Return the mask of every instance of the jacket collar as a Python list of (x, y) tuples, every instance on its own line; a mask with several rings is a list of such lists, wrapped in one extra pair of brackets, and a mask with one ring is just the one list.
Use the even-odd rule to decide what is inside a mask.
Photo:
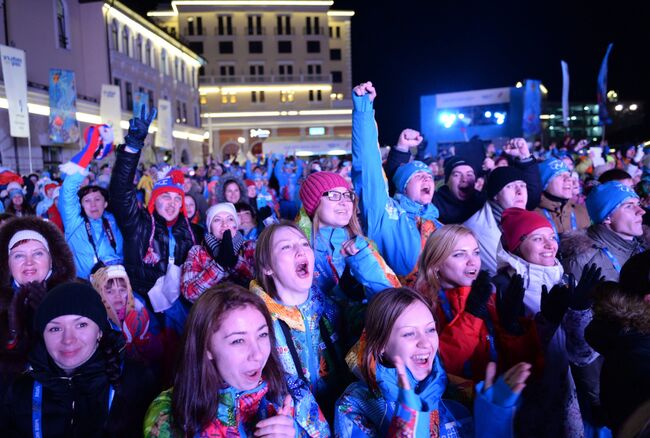
[(236, 389), (232, 387), (225, 388), (219, 391), (219, 403), (217, 413), (218, 420), (224, 425), (236, 427), (239, 422), (248, 422), (257, 416), (261, 400), (265, 397), (268, 391), (268, 386), (266, 382), (262, 380), (259, 385), (250, 390), (242, 391)]
[(306, 301), (298, 306), (289, 306), (277, 301), (264, 291), (260, 285), (254, 279), (250, 285), (250, 290), (262, 298), (266, 305), (274, 321), (280, 319), (286, 323), (291, 329), (303, 332), (307, 331), (306, 330), (304, 314), (305, 316), (322, 311), (323, 306), (319, 296), (312, 287)]
[(539, 207), (553, 212), (561, 212), (566, 205), (569, 204), (569, 200), (564, 200), (556, 197), (547, 193), (548, 192), (543, 192), (541, 198), (540, 202)]
[(416, 202), (407, 197), (406, 195), (399, 193), (394, 196), (395, 201), (406, 211), (409, 216), (422, 218), (434, 221), (438, 219), (439, 215), (439, 211), (437, 207), (431, 203), (424, 205)]
[(603, 224), (591, 225), (587, 231), (587, 235), (601, 247), (606, 247), (613, 251), (628, 254), (634, 254), (642, 249), (642, 244), (639, 238), (635, 237), (631, 240), (626, 240), (615, 232)]
[[(408, 368), (406, 368), (409, 383), (424, 404), (425, 403), (428, 410), (436, 409), (441, 398), (447, 386), (447, 375), (442, 367), (440, 357), (436, 354), (432, 370), (430, 374), (423, 380), (419, 382), (415, 379)], [(399, 392), (398, 379), (396, 369), (387, 367), (381, 364), (376, 364), (376, 384), (384, 399), (389, 402), (393, 402), (397, 401)]]

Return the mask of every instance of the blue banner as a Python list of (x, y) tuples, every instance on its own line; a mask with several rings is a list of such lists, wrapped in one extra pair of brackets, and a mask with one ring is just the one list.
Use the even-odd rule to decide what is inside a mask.
[(599, 111), (599, 125), (611, 124), (612, 122), (607, 110), (607, 85), (608, 63), (608, 59), (614, 43), (609, 43), (607, 50), (602, 62), (598, 76), (597, 95), (597, 100)]
[(80, 131), (78, 123), (76, 119), (76, 92), (74, 71), (56, 69), (51, 69), (49, 81), (49, 103), (50, 107), (49, 124), (49, 137), (52, 142), (60, 144), (73, 143), (78, 143), (80, 136)]
[(145, 110), (145, 114), (148, 115), (149, 113), (149, 94), (145, 92), (135, 92), (133, 96), (133, 113), (135, 117), (140, 117), (141, 113), (141, 109), (144, 105)]
[(523, 101), (523, 116), (522, 125), (523, 135), (526, 137), (533, 136), (541, 132), (541, 123), (540, 119), (541, 111), (541, 88), (540, 90), (541, 81), (537, 80), (527, 79), (525, 82), (524, 96)]

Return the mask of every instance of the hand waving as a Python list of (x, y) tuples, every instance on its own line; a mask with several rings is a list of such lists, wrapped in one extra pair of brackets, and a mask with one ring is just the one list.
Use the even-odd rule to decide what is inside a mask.
[(145, 106), (142, 106), (141, 113), (139, 117), (134, 116), (129, 123), (129, 128), (127, 136), (125, 138), (125, 144), (130, 147), (139, 150), (144, 146), (144, 141), (148, 133), (149, 127), (153, 120), (156, 116), (157, 112), (154, 107), (147, 116), (145, 113)]

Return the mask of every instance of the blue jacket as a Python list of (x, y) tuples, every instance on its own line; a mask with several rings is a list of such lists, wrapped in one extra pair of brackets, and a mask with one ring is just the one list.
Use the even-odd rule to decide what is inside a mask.
[[(92, 268), (96, 263), (94, 250), (89, 241), (82, 212), (82, 208), (77, 193), (85, 177), (82, 173), (69, 174), (63, 181), (58, 202), (58, 207), (63, 223), (65, 231), (65, 238), (73, 252), (78, 278), (88, 279)], [(123, 237), (112, 214), (106, 211), (102, 214), (107, 219), (114, 236), (117, 250), (114, 250), (103, 228), (102, 219), (90, 219), (91, 230), (96, 247), (99, 260), (106, 262), (123, 260)]]
[(393, 199), (389, 196), (387, 182), (382, 169), (381, 154), (378, 147), (378, 134), (374, 116), (373, 105), (368, 96), (357, 96), (353, 93), (352, 156), (352, 178), (360, 203), (363, 220), (368, 238), (376, 242), (380, 253), (398, 276), (406, 276), (414, 271), (424, 243), (431, 232), (441, 225), (437, 219), (439, 215), (438, 209), (432, 204), (423, 205), (412, 201), (404, 195), (398, 194)]
[(336, 437), (373, 437), (396, 436), (412, 438), (434, 436), (442, 438), (463, 437), (513, 437), (512, 426), (518, 395), (514, 394), (501, 378), (494, 385), (483, 393), (483, 382), (478, 383), (474, 405), (474, 420), (466, 408), (458, 402), (441, 399), (447, 385), (447, 376), (437, 356), (433, 370), (427, 378), (418, 383), (407, 370), (412, 390), (399, 389), (396, 370), (376, 364), (376, 381), (369, 386), (365, 381), (356, 382), (350, 385), (337, 402), (335, 409), (334, 431)]
[(352, 276), (365, 288), (365, 297), (369, 299), (376, 294), (387, 288), (400, 286), (399, 281), (392, 270), (388, 267), (383, 259), (364, 236), (356, 236), (355, 245), (359, 252), (352, 256), (343, 256), (341, 252), (342, 244), (351, 238), (345, 228), (322, 227), (313, 238), (313, 245), (315, 256), (314, 284), (337, 302), (348, 301), (347, 291), (339, 288), (339, 281), (347, 266)]
[(274, 167), (274, 173), (278, 181), (279, 187), (279, 198), (283, 200), (295, 202), (300, 206), (299, 190), (300, 186), (298, 182), (302, 176), (304, 167), (304, 162), (300, 159), (295, 159), (296, 167), (295, 172), (291, 173), (284, 170), (285, 159), (284, 155), (280, 155)]

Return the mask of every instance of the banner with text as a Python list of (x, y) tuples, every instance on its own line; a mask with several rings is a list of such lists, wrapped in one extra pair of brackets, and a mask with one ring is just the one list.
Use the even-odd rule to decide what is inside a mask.
[(120, 126), (121, 116), (121, 103), (120, 86), (103, 84), (101, 89), (100, 110), (100, 117), (103, 123), (112, 126), (114, 135), (114, 144), (123, 144), (123, 131)]
[(159, 99), (158, 102), (158, 108), (157, 123), (158, 131), (155, 137), (155, 146), (169, 150), (173, 149), (173, 124), (171, 104), (169, 100)]
[(25, 52), (22, 50), (2, 45), (0, 45), (0, 56), (2, 60), (2, 69), (6, 96), (8, 103), (8, 108), (10, 128), (10, 135), (13, 137), (29, 137), (29, 115), (27, 102), (27, 86), (26, 75)]
[(60, 144), (77, 143), (80, 137), (80, 131), (78, 123), (76, 119), (76, 96), (75, 75), (73, 71), (57, 69), (51, 69), (49, 83), (49, 102), (50, 106), (49, 127), (49, 137), (52, 142)]

